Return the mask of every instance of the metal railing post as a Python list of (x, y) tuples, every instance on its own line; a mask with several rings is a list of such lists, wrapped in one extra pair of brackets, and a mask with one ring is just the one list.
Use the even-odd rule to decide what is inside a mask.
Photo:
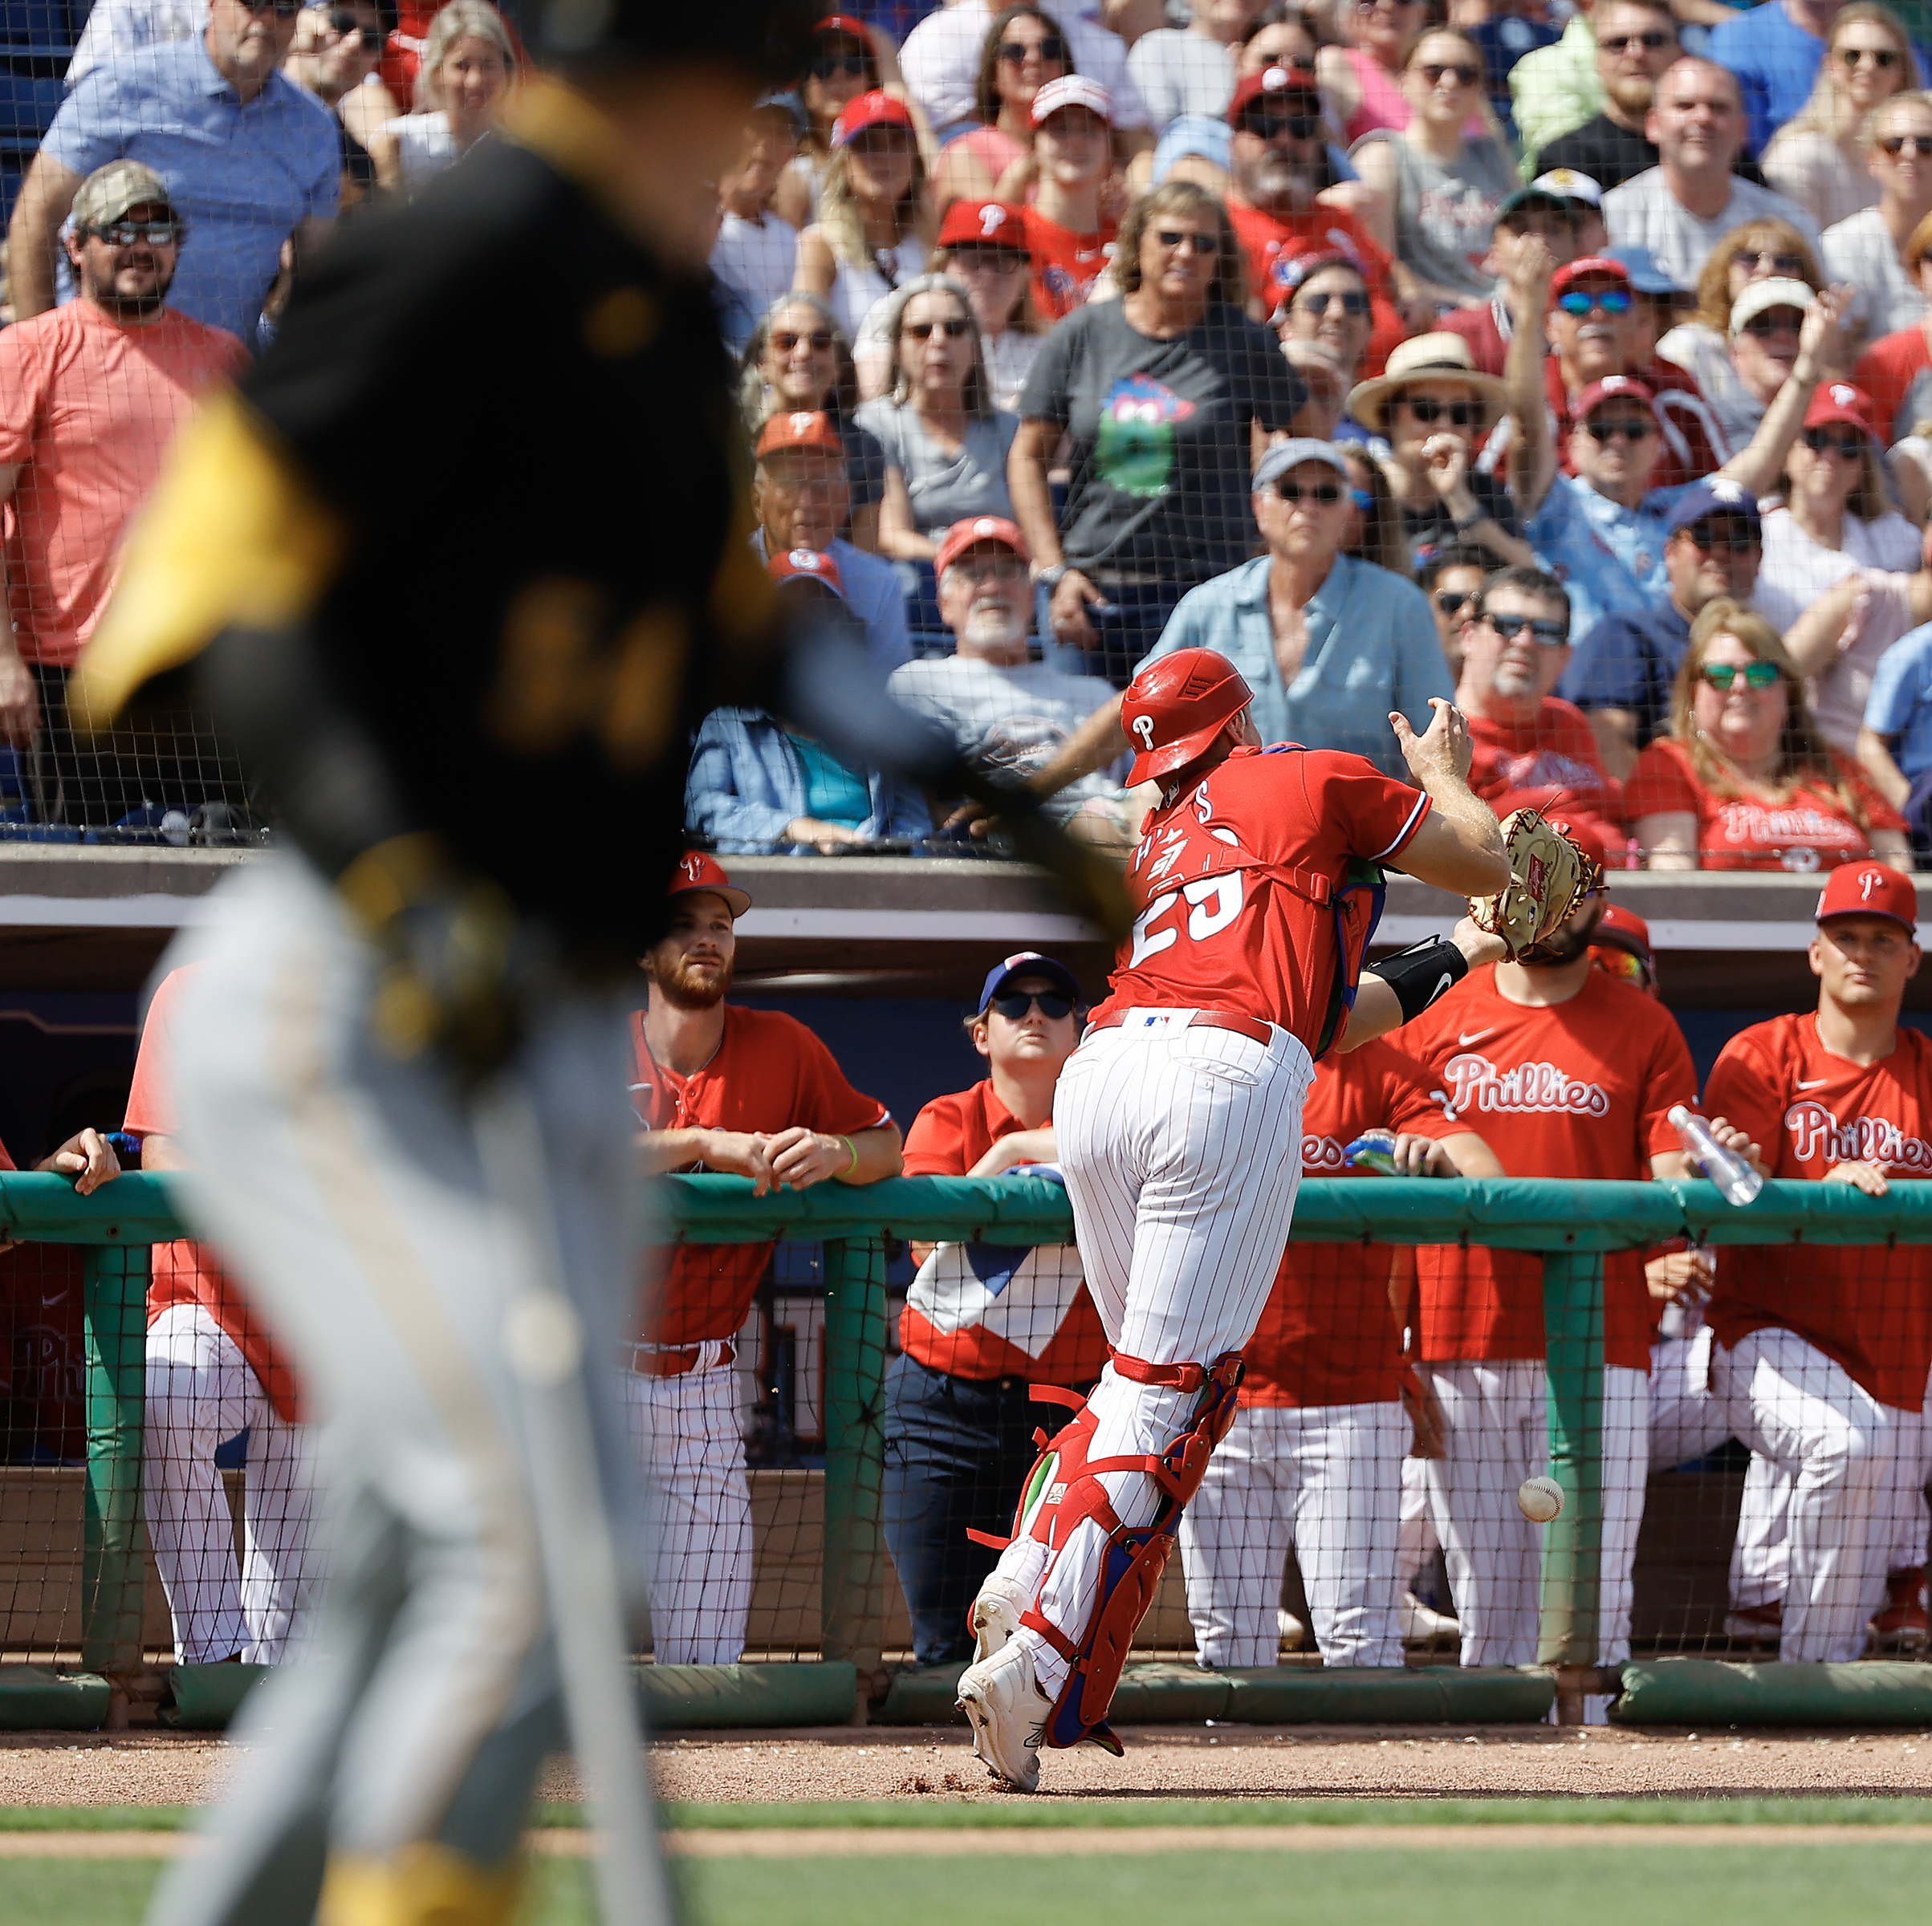
[(88, 1245), (85, 1259), (84, 1314), (87, 1373), (87, 1447), (83, 1549), (82, 1664), (90, 1672), (129, 1673), (140, 1668), (145, 1557), (140, 1538), (146, 1306), (150, 1254), (148, 1246), (111, 1245)]
[(1560, 1253), (1543, 1258), (1550, 1473), (1564, 1491), (1564, 1510), (1546, 1528), (1540, 1603), (1539, 1663), (1559, 1667), (1592, 1667), (1596, 1662), (1599, 1627), (1602, 1530), (1601, 1454), (1603, 1439), (1604, 1303), (1603, 1260), (1600, 1254)]
[(856, 1237), (825, 1241), (825, 1440), (821, 1656), (827, 1660), (849, 1660), (859, 1671), (861, 1707), (882, 1663), (886, 1577), (883, 1519), (883, 1388), (886, 1346), (885, 1266), (882, 1242), (877, 1237)]

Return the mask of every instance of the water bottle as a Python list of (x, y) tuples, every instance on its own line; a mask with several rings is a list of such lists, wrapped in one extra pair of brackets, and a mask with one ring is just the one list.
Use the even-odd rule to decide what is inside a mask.
[(1718, 1188), (1729, 1204), (1740, 1207), (1751, 1204), (1759, 1194), (1764, 1180), (1736, 1153), (1719, 1144), (1705, 1120), (1681, 1104), (1674, 1107), (1666, 1113), (1693, 1164)]
[(1393, 1133), (1381, 1128), (1369, 1128), (1344, 1148), (1344, 1163), (1350, 1167), (1365, 1167), (1392, 1177), (1401, 1174), (1391, 1154), (1396, 1140)]

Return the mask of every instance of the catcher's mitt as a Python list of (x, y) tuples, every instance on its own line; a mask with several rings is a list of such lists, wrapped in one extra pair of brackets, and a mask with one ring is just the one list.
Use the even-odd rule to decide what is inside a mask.
[(1601, 884), (1601, 865), (1560, 828), (1534, 808), (1521, 808), (1503, 819), (1501, 827), (1512, 881), (1500, 893), (1470, 899), (1470, 917), (1478, 927), (1503, 939), (1513, 961), (1563, 924), (1584, 899)]

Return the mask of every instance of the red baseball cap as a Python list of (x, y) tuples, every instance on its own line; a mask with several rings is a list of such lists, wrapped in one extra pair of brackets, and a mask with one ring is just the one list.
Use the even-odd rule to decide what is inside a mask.
[(759, 458), (785, 449), (813, 449), (844, 457), (845, 445), (830, 416), (824, 412), (781, 411), (769, 417), (760, 432), (755, 451)]
[(847, 146), (862, 132), (877, 126), (893, 126), (913, 132), (916, 127), (911, 113), (905, 104), (882, 90), (874, 89), (855, 97), (836, 118), (829, 144), (834, 150)]
[(1137, 785), (1182, 767), (1204, 752), (1227, 722), (1252, 703), (1252, 690), (1231, 661), (1214, 650), (1188, 647), (1161, 656), (1135, 676), (1122, 697), (1121, 729), (1137, 750), (1128, 778), (1129, 785)]
[(1613, 279), (1627, 289), (1630, 285), (1630, 273), (1624, 263), (1607, 257), (1584, 257), (1563, 267), (1552, 277), (1549, 296), (1552, 304), (1578, 281), (1584, 278), (1601, 277)]
[(854, 17), (836, 14), (821, 18), (813, 26), (812, 33), (815, 37), (837, 33), (847, 35), (860, 40), (869, 47), (871, 41), (864, 23)]
[(1918, 918), (1916, 891), (1910, 878), (1884, 864), (1870, 860), (1841, 865), (1832, 872), (1819, 899), (1814, 920), (1821, 924), (1828, 917), (1847, 915), (1868, 915), (1889, 918), (1901, 924), (1915, 938)]
[(1869, 437), (1873, 432), (1870, 399), (1864, 391), (1849, 382), (1836, 381), (1822, 384), (1816, 389), (1802, 425), (1806, 429), (1840, 424), (1855, 426)]
[(1295, 92), (1308, 96), (1314, 112), (1320, 112), (1320, 91), (1315, 75), (1299, 69), (1274, 64), (1259, 71), (1245, 75), (1238, 81), (1226, 116), (1230, 127), (1237, 125), (1242, 115), (1254, 101), (1263, 96), (1283, 97)]
[(1011, 550), (1023, 563), (1030, 564), (1030, 552), (1021, 530), (1008, 518), (982, 515), (956, 522), (946, 532), (939, 546), (933, 563), (936, 575), (942, 575), (966, 551), (982, 541), (999, 542)]
[(939, 230), (937, 245), (943, 249), (966, 246), (1002, 246), (1027, 252), (1027, 244), (1023, 211), (1016, 206), (992, 200), (960, 199), (950, 204)]
[(1038, 129), (1052, 114), (1076, 106), (1087, 108), (1112, 126), (1114, 106), (1108, 90), (1096, 79), (1076, 74), (1067, 74), (1046, 83), (1038, 89), (1030, 110), (1031, 125)]
[(1580, 425), (1602, 402), (1621, 398), (1638, 402), (1654, 417), (1657, 415), (1653, 392), (1646, 384), (1628, 376), (1612, 375), (1588, 385), (1579, 395), (1572, 409), (1572, 419)]
[(1643, 917), (1620, 904), (1606, 901), (1601, 918), (1592, 933), (1592, 943), (1621, 949), (1654, 969), (1654, 961), (1648, 924)]
[(667, 898), (699, 892), (715, 893), (725, 900), (734, 920), (749, 910), (752, 900), (746, 892), (730, 884), (727, 873), (712, 855), (701, 851), (685, 851), (677, 867), (666, 891)]
[(774, 555), (767, 562), (767, 572), (777, 582), (800, 579), (820, 582), (843, 599), (846, 597), (841, 574), (835, 559), (828, 553), (798, 547)]

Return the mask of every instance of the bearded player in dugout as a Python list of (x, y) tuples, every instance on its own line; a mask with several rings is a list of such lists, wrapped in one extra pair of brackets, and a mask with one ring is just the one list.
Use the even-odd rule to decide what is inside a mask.
[[(238, 880), (217, 925), (170, 963), (206, 957), (178, 1014), (178, 1110), (195, 1227), (229, 1254), (332, 1423), (331, 1584), (316, 1656), (259, 1694), (249, 1729), (275, 1734), (216, 1825), (216, 1849), (179, 1863), (157, 1903), (167, 1924), (319, 1918), (327, 1926), (504, 1921), (517, 1906), (517, 1844), (539, 1761), (558, 1738), (561, 1691), (609, 1842), (596, 1875), (608, 1920), (668, 1916), (641, 1781), (617, 1591), (640, 1564), (611, 1363), (633, 1301), (623, 984), (661, 932), (693, 728), (718, 704), (770, 706), (848, 759), (993, 803), (1089, 913), (1120, 927), (1119, 890), (929, 727), (892, 705), (857, 646), (828, 631), (779, 628), (733, 447), (727, 367), (704, 280), (714, 179), (730, 169), (754, 99), (803, 64), (813, 9), (767, 0), (693, 10), (643, 0), (551, 0), (538, 35), (554, 75), (522, 88), (502, 132), (410, 205), (339, 234), (303, 278), (266, 357), (188, 431), (124, 556), (119, 591), (77, 674), (76, 707), (103, 729), (136, 705), (212, 710), (268, 788), (287, 847)], [(370, 433), (412, 404), (432, 359), (453, 384), (494, 397), (453, 421), (436, 487), (364, 463)], [(506, 491), (505, 450), (543, 486)], [(421, 567), (425, 551), (465, 556), (454, 575)], [(676, 448), (673, 468), (633, 460), (644, 445)]]

